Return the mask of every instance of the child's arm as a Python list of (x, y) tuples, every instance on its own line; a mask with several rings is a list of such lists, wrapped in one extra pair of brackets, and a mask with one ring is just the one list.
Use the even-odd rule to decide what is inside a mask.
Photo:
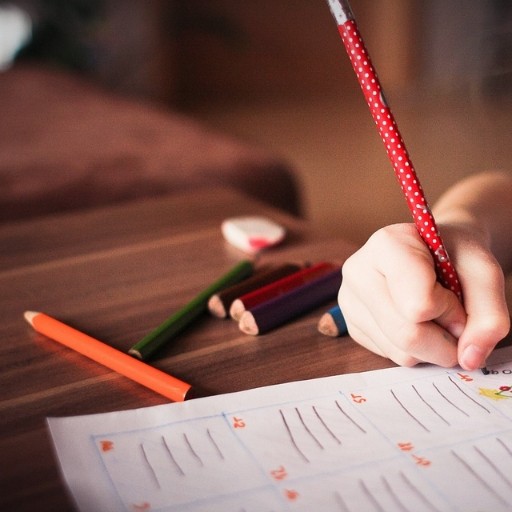
[(452, 262), (458, 273), (464, 295), (464, 308), (452, 292), (445, 289), (437, 280), (431, 255), (412, 224), (402, 224), (386, 227), (376, 232), (363, 247), (347, 260), (343, 268), (343, 282), (338, 296), (351, 336), (365, 347), (402, 365), (410, 366), (420, 362), (430, 362), (449, 367), (459, 363), (464, 369), (474, 369), (484, 365), (487, 357), (494, 347), (509, 332), (510, 318), (505, 300), (503, 270), (508, 273), (512, 266), (512, 177), (498, 173), (485, 173), (462, 181), (450, 189), (435, 205), (434, 214)]

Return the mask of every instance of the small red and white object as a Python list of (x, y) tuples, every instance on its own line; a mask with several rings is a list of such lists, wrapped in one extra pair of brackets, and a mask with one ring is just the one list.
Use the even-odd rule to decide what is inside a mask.
[(284, 238), (286, 234), (285, 228), (277, 223), (265, 217), (257, 216), (243, 216), (231, 218), (224, 220), (221, 226), (222, 233), (225, 239), (233, 246), (249, 254), (255, 254), (264, 249), (266, 249), (280, 243)]

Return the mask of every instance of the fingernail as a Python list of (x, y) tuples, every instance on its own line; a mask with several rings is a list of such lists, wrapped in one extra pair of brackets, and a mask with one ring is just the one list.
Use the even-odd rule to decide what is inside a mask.
[(477, 369), (484, 366), (487, 357), (487, 353), (480, 347), (476, 345), (470, 345), (464, 349), (460, 362), (462, 367), (468, 370), (472, 370)]

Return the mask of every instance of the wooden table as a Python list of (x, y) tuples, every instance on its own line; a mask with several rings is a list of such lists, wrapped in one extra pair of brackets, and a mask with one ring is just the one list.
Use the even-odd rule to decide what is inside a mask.
[[(221, 235), (220, 222), (228, 216), (251, 214), (267, 215), (287, 226), (289, 233), (286, 243), (266, 254), (261, 262), (330, 260), (341, 263), (355, 248), (342, 240), (320, 240), (305, 223), (226, 189), (208, 189), (180, 196), (167, 197), (102, 209), (11, 224), (0, 228), (0, 307), (2, 322), (0, 329), (0, 457), (0, 510), (61, 511), (74, 509), (59, 474), (46, 424), (46, 417), (90, 414), (166, 403), (165, 399), (34, 332), (23, 319), (24, 310), (43, 311), (122, 350), (127, 349), (245, 255), (225, 243)], [(331, 339), (318, 333), (315, 326), (323, 310), (318, 310), (264, 336), (252, 337), (241, 333), (234, 321), (217, 319), (207, 315), (160, 352), (152, 364), (212, 394), (224, 393), (290, 381), (391, 366), (390, 362), (369, 353), (347, 338)]]

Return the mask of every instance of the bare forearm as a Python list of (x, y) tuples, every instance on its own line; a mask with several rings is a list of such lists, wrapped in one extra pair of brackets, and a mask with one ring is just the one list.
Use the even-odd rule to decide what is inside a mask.
[(478, 231), (506, 273), (512, 272), (512, 175), (499, 172), (488, 172), (472, 176), (458, 183), (446, 192), (439, 200), (433, 208), (434, 214), (442, 232), (444, 225), (467, 225), (469, 229)]

